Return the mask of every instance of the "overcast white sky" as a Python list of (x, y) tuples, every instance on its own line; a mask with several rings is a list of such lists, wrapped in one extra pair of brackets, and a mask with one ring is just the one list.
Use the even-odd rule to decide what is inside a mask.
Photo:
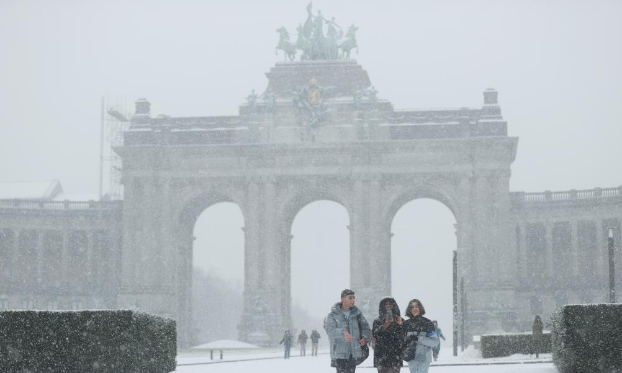
[[(305, 20), (307, 0), (251, 1), (106, 1), (60, 0), (54, 1), (0, 0), (0, 181), (60, 180), (69, 194), (97, 194), (98, 186), (100, 97), (132, 107), (135, 100), (143, 96), (152, 102), (152, 114), (183, 116), (234, 115), (252, 89), (262, 92), (268, 84), (264, 74), (283, 56), (273, 53), (279, 37), (275, 30), (284, 25), (294, 36), (296, 26)], [(396, 108), (482, 106), (484, 89), (494, 86), (499, 92), (499, 101), (511, 135), (520, 137), (517, 158), (512, 168), (511, 190), (537, 191), (614, 187), (622, 184), (622, 145), (622, 2), (614, 0), (432, 1), (322, 1), (314, 1), (314, 11), (321, 10), (325, 17), (334, 17), (343, 28), (356, 23), (360, 53), (352, 56), (366, 69), (381, 98), (390, 100)], [(347, 258), (347, 214), (340, 206), (317, 202), (303, 210), (294, 224), (293, 277), (295, 301), (327, 310), (326, 300), (315, 295), (300, 299), (295, 294), (308, 294), (303, 285), (309, 283), (303, 269), (311, 263), (301, 253), (314, 253), (316, 258), (338, 250)], [(451, 251), (455, 246), (452, 213), (434, 202), (418, 201), (399, 213), (394, 223), (394, 253), (426, 257), (446, 263), (441, 273), (450, 274)], [(229, 223), (210, 235), (204, 227), (196, 233), (212, 259), (201, 259), (234, 278), (240, 278), (241, 263), (227, 264), (225, 258), (214, 254), (216, 248), (233, 243), (241, 235), (233, 209), (226, 209), (217, 220)], [(444, 277), (437, 290), (451, 302), (450, 284)], [(216, 206), (202, 217), (208, 226), (216, 212)], [(338, 276), (330, 279), (337, 289), (345, 287)], [(312, 240), (320, 235), (329, 243)], [(222, 232), (232, 226), (232, 234)]]

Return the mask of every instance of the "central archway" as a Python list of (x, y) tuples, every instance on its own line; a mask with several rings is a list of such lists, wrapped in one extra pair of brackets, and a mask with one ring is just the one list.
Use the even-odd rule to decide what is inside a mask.
[(426, 317), (432, 320), (437, 320), (446, 340), (440, 344), (445, 349), (452, 345), (453, 339), (453, 253), (457, 246), (457, 238), (455, 234), (456, 219), (449, 208), (444, 204), (433, 199), (419, 198), (406, 203), (396, 212), (391, 225), (391, 252), (392, 294), (399, 303), (400, 307), (405, 307), (408, 301), (413, 298), (420, 299), (426, 308)]
[(291, 230), (292, 237), (291, 246), (291, 286), (293, 319), (294, 327), (309, 330), (314, 328), (323, 333), (322, 320), (329, 312), (331, 306), (338, 300), (340, 292), (345, 288), (350, 286), (350, 256), (349, 219), (347, 210), (340, 204), (326, 200), (311, 202), (301, 209), (294, 219)]

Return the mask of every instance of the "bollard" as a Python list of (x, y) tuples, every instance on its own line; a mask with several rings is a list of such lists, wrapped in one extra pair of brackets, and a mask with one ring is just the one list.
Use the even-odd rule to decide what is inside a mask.
[(223, 358), (223, 350), (220, 350), (220, 360), (224, 359)]
[(213, 350), (210, 350), (210, 360), (213, 360)]

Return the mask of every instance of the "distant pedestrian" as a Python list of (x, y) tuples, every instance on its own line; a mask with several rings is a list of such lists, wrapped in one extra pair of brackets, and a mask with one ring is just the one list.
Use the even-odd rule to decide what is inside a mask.
[(379, 316), (373, 321), (372, 334), (375, 340), (374, 349), (374, 367), (376, 367), (379, 373), (399, 373), (403, 364), (402, 360), (403, 326), (404, 321), (401, 316), (399, 308), (393, 297), (385, 297), (380, 301), (379, 308)]
[(337, 373), (354, 373), (356, 369), (356, 358), (361, 358), (363, 355), (361, 348), (369, 341), (371, 332), (367, 321), (360, 310), (354, 305), (355, 301), (355, 292), (349, 289), (344, 289), (341, 294), (341, 301), (335, 304), (328, 315), (325, 328), (329, 338), (331, 355), (331, 359), (334, 359), (334, 363)]
[(532, 330), (532, 349), (535, 354), (537, 359), (539, 357), (539, 353), (541, 349), (541, 346), (543, 334), (543, 330), (544, 326), (540, 316), (536, 315), (533, 323)]
[(306, 356), (306, 344), (308, 339), (308, 335), (307, 335), (305, 330), (303, 329), (299, 335), (298, 338), (297, 342), (300, 346), (300, 356)]
[(317, 331), (316, 329), (313, 329), (311, 334), (310, 337), (312, 344), (312, 356), (316, 356), (317, 357), (318, 348), (319, 340), (321, 337), (321, 336)]
[(411, 373), (427, 373), (432, 359), (432, 348), (436, 346), (438, 342), (438, 337), (436, 334), (434, 324), (428, 319), (424, 317), (425, 309), (422, 304), (418, 299), (412, 299), (408, 304), (405, 314), (409, 319), (404, 322), (404, 329), (405, 339), (403, 349), (403, 359), (407, 361)]
[(284, 345), (284, 359), (289, 359), (290, 357), (290, 351), (293, 341), (293, 336), (288, 328), (286, 331), (285, 329), (284, 335), (280, 343)]
[(439, 339), (437, 346), (432, 349), (434, 362), (435, 361), (437, 361), (440, 350), (440, 337), (441, 339), (446, 340), (438, 324), (437, 320), (433, 320), (433, 323), (435, 327), (435, 331)]

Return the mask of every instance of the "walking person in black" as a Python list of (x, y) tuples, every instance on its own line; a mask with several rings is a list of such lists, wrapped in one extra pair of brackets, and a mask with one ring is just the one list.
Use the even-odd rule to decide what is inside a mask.
[(543, 335), (543, 328), (544, 326), (540, 316), (536, 314), (532, 328), (532, 347), (537, 359), (539, 357), (539, 353), (541, 349), (541, 343)]
[(300, 346), (300, 356), (306, 356), (306, 344), (308, 339), (308, 335), (307, 335), (305, 330), (303, 329), (299, 335), (298, 338), (297, 342)]
[(378, 373), (399, 373), (403, 365), (402, 358), (402, 348), (404, 332), (403, 329), (403, 320), (401, 316), (399, 308), (393, 297), (385, 297), (380, 301), (379, 308), (379, 316), (373, 321), (372, 336), (375, 340), (374, 351), (374, 367), (378, 368)]
[(288, 328), (286, 331), (285, 329), (284, 335), (280, 343), (284, 345), (284, 359), (289, 359), (290, 357), (290, 352), (291, 346), (293, 342), (293, 336)]
[(319, 333), (318, 333), (316, 329), (313, 329), (311, 334), (310, 337), (312, 344), (312, 356), (317, 356), (319, 340), (321, 337)]

